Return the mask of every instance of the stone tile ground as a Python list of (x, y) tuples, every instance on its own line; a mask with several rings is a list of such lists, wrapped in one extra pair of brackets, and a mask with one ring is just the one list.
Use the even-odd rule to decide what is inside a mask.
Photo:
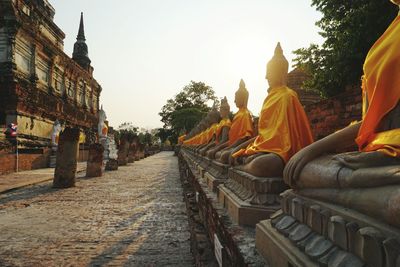
[(105, 173), (104, 177), (94, 178), (79, 178), (75, 188), (60, 190), (52, 189), (50, 182), (24, 188), (0, 196), (0, 266), (193, 266), (193, 260), (190, 250), (190, 237), (185, 206), (182, 195), (177, 159), (171, 152), (163, 152), (126, 166), (120, 167), (118, 171)]

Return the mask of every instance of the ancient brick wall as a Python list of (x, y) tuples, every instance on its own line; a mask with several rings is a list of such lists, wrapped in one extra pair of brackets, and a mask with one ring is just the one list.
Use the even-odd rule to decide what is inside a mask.
[[(43, 149), (43, 153), (37, 154), (24, 154), (26, 153), (19, 154), (19, 158), (18, 163), (20, 171), (30, 170), (42, 168), (47, 168), (49, 163), (50, 151), (49, 149)], [(11, 152), (2, 152), (0, 155), (0, 175), (13, 172), (16, 170), (16, 154)]]
[(310, 121), (315, 140), (320, 139), (330, 134), (347, 126), (354, 121), (361, 120), (362, 114), (362, 98), (360, 89), (351, 90), (337, 96), (312, 104), (305, 106), (305, 110)]

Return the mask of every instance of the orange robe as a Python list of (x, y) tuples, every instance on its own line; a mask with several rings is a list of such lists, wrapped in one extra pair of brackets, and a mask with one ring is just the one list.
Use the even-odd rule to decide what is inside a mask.
[(368, 109), (364, 115), (362, 123), (356, 141), (360, 150), (365, 152), (372, 151), (381, 151), (388, 155), (395, 157), (400, 157), (400, 129), (395, 129), (388, 131), (377, 133), (376, 130), (385, 115), (395, 108), (400, 99), (400, 54), (399, 50), (400, 46), (400, 15), (392, 23), (385, 32), (376, 42), (369, 51), (364, 64), (363, 89), (364, 100), (368, 99)]
[(308, 119), (300, 102), (299, 102), (296, 92), (285, 86), (271, 89), (263, 104), (260, 116), (258, 129), (259, 133), (255, 141), (246, 148), (241, 150), (234, 154), (234, 158), (242, 155), (247, 156), (262, 152), (265, 153), (273, 153), (279, 155), (285, 163), (298, 151), (312, 143), (313, 139)]
[(231, 120), (228, 118), (224, 118), (226, 119), (222, 119), (219, 123), (216, 129), (216, 138), (215, 143), (217, 144), (219, 143), (220, 135), (222, 134), (222, 130), (225, 126), (226, 127), (230, 128), (232, 123), (231, 124)]
[(253, 136), (254, 131), (253, 127), (253, 123), (251, 115), (248, 109), (246, 108), (241, 108), (235, 115), (233, 119), (231, 127), (229, 133), (229, 140), (228, 144), (229, 146), (233, 144), (239, 140), (244, 138)]
[(202, 144), (208, 144), (216, 133), (218, 125), (218, 123), (215, 123), (211, 125), (206, 131), (204, 135), (204, 138)]
[(183, 144), (184, 140), (185, 140), (186, 134), (179, 136), (178, 139), (178, 144)]

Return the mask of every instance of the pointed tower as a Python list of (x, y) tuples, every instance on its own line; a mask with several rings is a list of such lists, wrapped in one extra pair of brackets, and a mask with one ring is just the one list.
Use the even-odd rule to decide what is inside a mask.
[(83, 13), (84, 12), (81, 12), (81, 16), (79, 29), (77, 37), (77, 40), (74, 45), (73, 54), (73, 60), (75, 60), (80, 66), (89, 71), (90, 70), (90, 66), (91, 60), (89, 59), (88, 52), (88, 47), (85, 41), (86, 41), (84, 30)]

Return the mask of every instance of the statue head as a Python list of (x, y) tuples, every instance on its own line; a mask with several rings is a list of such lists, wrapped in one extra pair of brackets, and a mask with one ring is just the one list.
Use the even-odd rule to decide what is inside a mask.
[(228, 103), (228, 101), (226, 97), (226, 95), (221, 101), (220, 112), (220, 116), (223, 118), (227, 118), (229, 117), (230, 107)]
[(283, 51), (279, 42), (278, 42), (277, 46), (275, 49), (274, 55), (267, 65), (267, 71), (266, 78), (271, 88), (273, 88), (281, 86), (285, 86), (287, 82), (287, 79), (289, 64), (287, 60), (283, 55)]
[(247, 108), (248, 99), (249, 97), (249, 93), (245, 86), (243, 79), (240, 80), (239, 89), (236, 91), (235, 96), (235, 103), (238, 109), (239, 108)]

